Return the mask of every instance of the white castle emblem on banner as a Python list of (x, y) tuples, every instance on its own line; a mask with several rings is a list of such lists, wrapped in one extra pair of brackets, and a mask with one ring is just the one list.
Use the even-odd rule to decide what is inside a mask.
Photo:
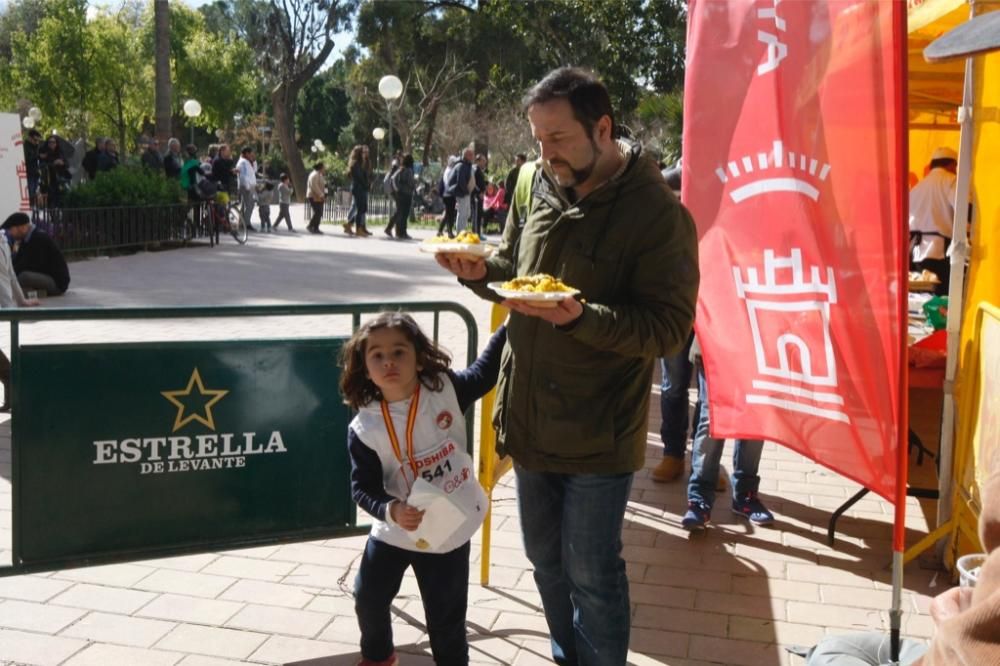
[[(838, 381), (830, 329), (830, 306), (838, 302), (833, 269), (827, 267), (824, 275), (819, 267), (812, 266), (808, 280), (803, 271), (801, 250), (793, 247), (789, 257), (776, 257), (773, 250), (764, 250), (763, 281), (756, 267), (747, 267), (745, 281), (740, 266), (732, 266), (739, 297), (745, 301), (751, 326), (757, 370), (760, 377), (752, 380), (752, 387), (761, 393), (748, 393), (745, 400), (751, 404), (763, 404), (850, 424), (850, 419), (843, 410), (844, 399), (837, 391)], [(796, 330), (789, 330), (789, 313), (795, 313)], [(812, 348), (806, 340), (814, 341)]]
[[(714, 172), (723, 184), (746, 177), (751, 181), (746, 184), (732, 189), (729, 194), (734, 203), (740, 203), (752, 197), (775, 192), (789, 192), (802, 194), (814, 201), (818, 200), (820, 193), (818, 187), (806, 179), (806, 174), (815, 181), (821, 182), (826, 180), (831, 169), (829, 165), (803, 153), (785, 151), (783, 142), (779, 139), (773, 142), (771, 152), (758, 152), (755, 161), (751, 155), (746, 155), (729, 162), (726, 169), (719, 167)], [(773, 169), (786, 168), (793, 172), (788, 175), (771, 177), (766, 171)], [(794, 173), (798, 170), (802, 175)]]

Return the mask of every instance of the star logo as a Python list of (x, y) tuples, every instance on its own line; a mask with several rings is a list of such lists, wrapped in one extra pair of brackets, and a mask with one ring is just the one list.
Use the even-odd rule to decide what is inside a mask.
[[(186, 388), (182, 390), (162, 391), (161, 395), (178, 409), (173, 428), (173, 433), (192, 421), (197, 421), (214, 431), (215, 429), (211, 408), (230, 392), (226, 390), (211, 390), (205, 388), (197, 368), (194, 368)], [(194, 410), (189, 408), (182, 398), (192, 398), (192, 392), (193, 388), (197, 388), (197, 395), (201, 398), (200, 409)], [(203, 409), (204, 415), (198, 413)], [(185, 417), (185, 410), (189, 412)]]

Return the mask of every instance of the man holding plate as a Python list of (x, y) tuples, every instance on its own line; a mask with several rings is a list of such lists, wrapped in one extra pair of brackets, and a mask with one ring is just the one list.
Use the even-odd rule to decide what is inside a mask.
[(524, 106), (542, 157), (533, 171), (527, 164), (519, 177), (532, 179), (527, 206), (516, 196), (498, 253), (486, 259), (439, 253), (436, 260), (482, 297), (499, 302), (510, 281), (546, 273), (568, 289), (562, 296), (507, 298), (502, 301), (511, 311), (494, 416), (499, 453), (514, 458), (523, 535), (549, 626), (554, 660), (561, 664), (625, 664), (630, 630), (629, 593), (621, 547), (621, 530), (634, 472), (644, 466), (649, 399), (654, 364), (659, 357), (675, 354), (686, 341), (693, 322), (699, 277), (695, 224), (659, 174), (655, 161), (630, 142), (616, 139), (614, 115), (606, 87), (588, 71), (567, 67), (554, 70), (526, 94)]

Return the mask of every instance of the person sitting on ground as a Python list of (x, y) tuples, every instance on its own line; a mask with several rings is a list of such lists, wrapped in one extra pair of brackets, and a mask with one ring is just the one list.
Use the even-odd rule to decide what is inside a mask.
[[(1000, 458), (997, 453), (992, 464), (993, 473), (981, 487), (980, 540), (988, 556), (979, 573), (975, 587), (952, 587), (933, 598), (929, 612), (936, 627), (935, 636), (927, 647), (916, 641), (905, 639), (901, 642), (898, 665), (907, 666), (1000, 665)], [(890, 663), (890, 638), (886, 633), (876, 631), (828, 636), (812, 649), (789, 648), (790, 652), (807, 656), (807, 666), (874, 666)]]
[(63, 294), (67, 290), (70, 280), (68, 268), (61, 252), (48, 234), (36, 228), (26, 213), (15, 213), (7, 218), (1, 227), (13, 242), (13, 265), (22, 289), (29, 290), (43, 291), (50, 296)]
[[(17, 279), (13, 266), (8, 243), (0, 241), (0, 309), (8, 309), (17, 307), (34, 306), (40, 305), (37, 299), (27, 299), (24, 294)], [(11, 395), (10, 378), (11, 365), (9, 359), (4, 352), (0, 349), (0, 382), (4, 389), (3, 403), (0, 407), (0, 412), (9, 412)], [(15, 213), (7, 218), (8, 222), (14, 216), (28, 217), (23, 213)]]

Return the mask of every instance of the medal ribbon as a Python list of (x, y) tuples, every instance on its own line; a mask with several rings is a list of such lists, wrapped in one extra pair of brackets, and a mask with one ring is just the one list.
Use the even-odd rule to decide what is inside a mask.
[[(405, 431), (407, 449), (406, 456), (415, 481), (417, 473), (414, 452), (413, 435), (419, 403), (420, 387), (419, 381), (412, 397), (407, 418), (406, 433)], [(381, 403), (381, 410), (393, 451), (401, 466), (403, 462), (403, 453), (389, 411), (388, 403), (383, 399)], [(407, 481), (408, 488), (412, 487), (411, 483)], [(406, 482), (405, 472), (403, 476)]]

